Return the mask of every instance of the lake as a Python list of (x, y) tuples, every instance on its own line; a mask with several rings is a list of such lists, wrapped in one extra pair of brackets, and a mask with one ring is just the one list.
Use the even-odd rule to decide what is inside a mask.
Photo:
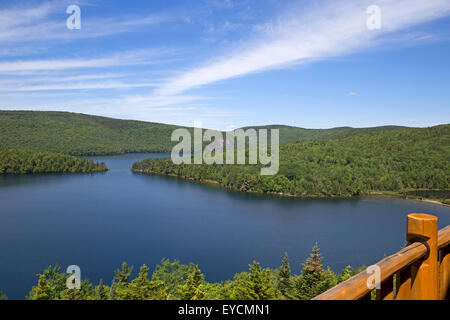
[(143, 175), (130, 172), (132, 163), (145, 158), (167, 156), (158, 154), (129, 154), (120, 156), (90, 157), (95, 160), (105, 162), (112, 171), (92, 174), (18, 176), (0, 176), (0, 289), (11, 299), (23, 299), (37, 282), (36, 275), (50, 265), (59, 264), (64, 271), (69, 265), (80, 265), (82, 276), (97, 283), (101, 277), (109, 285), (115, 271), (124, 260), (135, 266), (135, 272), (144, 262), (153, 270), (162, 258), (178, 259), (183, 263), (193, 262), (199, 266), (209, 282), (231, 279), (236, 272), (245, 271), (254, 259), (268, 267), (278, 267), (286, 250), (289, 255), (292, 271), (299, 274), (303, 262), (309, 254), (313, 245), (317, 241), (325, 258), (323, 262), (337, 272), (349, 264), (355, 267), (373, 264), (382, 258), (399, 250), (405, 241), (406, 214), (416, 212), (433, 214), (439, 217), (440, 228), (450, 224), (450, 208), (418, 201), (384, 197), (375, 197), (352, 199), (299, 199), (231, 192), (212, 185), (204, 185), (169, 177)]

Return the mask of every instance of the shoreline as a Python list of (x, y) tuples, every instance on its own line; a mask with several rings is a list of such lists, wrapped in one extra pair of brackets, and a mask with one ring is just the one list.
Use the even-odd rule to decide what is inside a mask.
[(439, 201), (438, 200), (428, 199), (423, 199), (411, 197), (412, 198), (405, 197), (399, 194), (387, 194), (380, 192), (373, 192), (369, 195), (378, 196), (389, 197), (400, 198), (408, 200), (411, 200), (424, 202), (436, 204), (447, 207), (450, 207), (450, 205)]
[[(114, 156), (118, 156), (132, 154), (166, 154), (170, 155), (170, 151), (135, 151), (129, 152), (131, 151), (128, 151), (124, 152), (112, 153), (108, 153), (102, 154), (104, 153), (95, 154), (97, 153), (91, 154), (67, 154), (77, 157), (101, 157)], [(64, 153), (62, 154), (66, 154), (68, 153)]]
[(239, 192), (243, 193), (269, 195), (283, 197), (287, 198), (314, 199), (350, 199), (362, 197), (378, 196), (399, 198), (424, 202), (431, 203), (447, 207), (450, 207), (450, 205), (441, 202), (437, 200), (429, 199), (410, 198), (401, 196), (400, 194), (387, 194), (382, 192), (376, 191), (372, 192), (368, 194), (364, 194), (357, 196), (327, 196), (307, 195), (303, 196), (299, 195), (294, 195), (281, 192), (280, 193), (272, 192), (244, 191), (234, 188), (227, 187), (223, 185), (219, 182), (214, 180), (196, 180), (192, 178), (180, 176), (175, 174), (168, 174), (150, 171), (148, 170), (140, 170), (131, 168), (131, 171), (135, 173), (164, 176), (174, 177), (183, 180), (197, 183), (202, 184), (212, 184), (220, 187), (226, 190)]

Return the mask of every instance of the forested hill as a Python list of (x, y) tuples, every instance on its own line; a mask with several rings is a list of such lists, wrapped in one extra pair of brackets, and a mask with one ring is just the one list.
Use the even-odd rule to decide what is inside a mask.
[(74, 155), (90, 155), (119, 154), (131, 152), (170, 152), (172, 144), (170, 140), (172, 131), (179, 127), (169, 125), (127, 120), (121, 120), (109, 118), (64, 112), (16, 111), (0, 111), (0, 147), (56, 152)]
[(25, 150), (20, 150), (0, 148), (0, 174), (26, 174), (49, 173), (85, 173), (106, 171), (108, 167), (103, 163), (95, 163), (92, 161), (68, 155), (49, 152), (44, 152)]
[(170, 159), (149, 159), (133, 164), (133, 170), (137, 172), (170, 174), (197, 181), (213, 180), (225, 187), (247, 192), (279, 193), (296, 196), (351, 196), (369, 194), (376, 191), (406, 192), (410, 190), (429, 189), (446, 190), (444, 197), (449, 200), (450, 178), (450, 125), (418, 129), (400, 129), (384, 131), (373, 131), (345, 136), (321, 141), (307, 141), (281, 145), (280, 150), (280, 170), (276, 176), (261, 176), (259, 166), (227, 165), (174, 165)]
[[(383, 131), (406, 128), (408, 127), (394, 126), (384, 126), (363, 128), (341, 127), (334, 128), (328, 129), (308, 129), (297, 127), (288, 126), (282, 125), (270, 125), (268, 126), (260, 126), (252, 127), (257, 130), (260, 129), (280, 129), (280, 143), (283, 144), (301, 141), (322, 140), (343, 136), (351, 134), (358, 133), (374, 131)], [(248, 127), (247, 127), (242, 129), (247, 129), (251, 127)]]
[[(80, 114), (61, 112), (23, 111), (0, 111), (0, 147), (56, 152), (74, 155), (91, 155), (118, 154), (134, 152), (170, 152), (174, 143), (170, 141), (172, 131), (180, 127), (170, 125), (128, 120), (123, 120)], [(316, 140), (321, 140), (350, 134), (355, 132), (377, 130), (389, 130), (396, 127), (384, 127), (356, 129), (347, 127), (331, 129), (307, 129), (277, 125), (257, 128), (280, 128), (280, 142), (285, 143), (297, 141)]]

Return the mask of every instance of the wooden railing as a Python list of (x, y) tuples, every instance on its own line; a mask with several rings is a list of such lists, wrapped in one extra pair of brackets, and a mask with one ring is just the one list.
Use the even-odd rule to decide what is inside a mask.
[[(450, 225), (438, 232), (438, 221), (437, 217), (425, 214), (410, 214), (407, 218), (407, 229), (406, 240), (409, 245), (395, 254), (385, 258), (373, 266), (316, 297), (312, 300), (370, 300), (374, 297), (378, 300), (450, 300)], [(375, 283), (371, 282), (375, 278)]]

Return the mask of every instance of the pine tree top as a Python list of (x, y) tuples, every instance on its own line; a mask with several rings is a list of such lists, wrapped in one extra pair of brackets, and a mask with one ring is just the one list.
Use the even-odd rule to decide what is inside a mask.
[(312, 252), (303, 265), (304, 270), (309, 272), (318, 273), (323, 273), (323, 266), (321, 262), (323, 259), (320, 252), (318, 244), (316, 242), (312, 249)]

